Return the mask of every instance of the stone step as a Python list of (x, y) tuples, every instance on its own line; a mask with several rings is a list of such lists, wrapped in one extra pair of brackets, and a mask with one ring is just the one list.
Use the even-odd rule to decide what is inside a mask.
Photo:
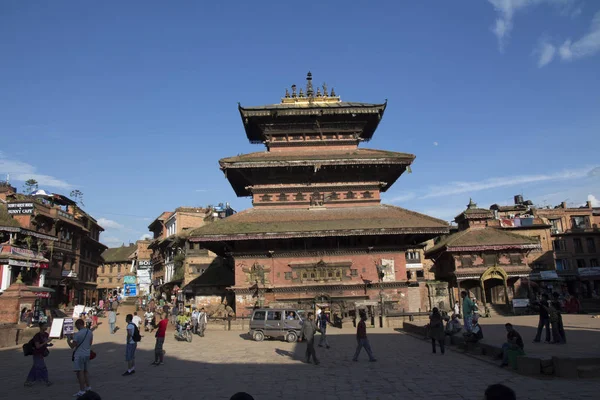
[(581, 366), (577, 367), (577, 374), (579, 378), (600, 378), (600, 365), (590, 365), (588, 366)]

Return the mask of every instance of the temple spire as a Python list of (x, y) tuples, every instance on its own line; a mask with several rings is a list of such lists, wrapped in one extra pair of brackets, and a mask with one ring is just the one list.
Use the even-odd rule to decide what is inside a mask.
[(309, 71), (307, 74), (307, 79), (306, 77), (307, 82), (306, 89), (306, 93), (307, 97), (313, 97), (314, 93), (312, 83), (312, 73)]

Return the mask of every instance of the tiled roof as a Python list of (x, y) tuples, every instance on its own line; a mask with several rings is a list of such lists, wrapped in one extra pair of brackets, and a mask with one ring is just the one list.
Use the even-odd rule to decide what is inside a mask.
[[(332, 160), (336, 162), (345, 161), (348, 163), (358, 163), (361, 161), (386, 161), (396, 164), (410, 164), (416, 157), (411, 154), (372, 149), (338, 150), (333, 150), (324, 148), (310, 151), (284, 152), (258, 152), (246, 154), (234, 157), (224, 158), (219, 161), (223, 168), (231, 166), (227, 164), (250, 163), (265, 163), (280, 162), (287, 163), (291, 165), (314, 164), (318, 162), (327, 162)], [(232, 166), (241, 167), (238, 165), (230, 165)]]
[(443, 234), (448, 232), (448, 226), (444, 221), (398, 207), (386, 205), (347, 208), (287, 209), (249, 209), (195, 230), (190, 235), (190, 241), (246, 240), (260, 238), (279, 238), (321, 236), (416, 233)]
[(444, 238), (433, 247), (425, 252), (428, 254), (433, 254), (443, 250), (452, 251), (458, 251), (465, 250), (469, 248), (488, 248), (492, 249), (507, 248), (534, 248), (539, 247), (539, 242), (534, 238), (529, 237), (512, 233), (505, 230), (488, 227), (484, 228), (472, 228), (457, 232)]
[(128, 246), (123, 246), (115, 248), (109, 248), (102, 253), (102, 256), (105, 262), (128, 262), (131, 255), (137, 251), (137, 245), (133, 244)]
[(310, 102), (298, 103), (282, 103), (259, 106), (245, 107), (239, 107), (240, 113), (244, 116), (252, 116), (261, 111), (272, 111), (274, 110), (286, 112), (284, 111), (304, 110), (311, 109), (318, 111), (331, 112), (345, 112), (349, 109), (367, 110), (371, 109), (379, 111), (385, 109), (386, 103), (378, 104), (355, 102), (332, 102), (328, 103), (319, 101), (311, 103)]

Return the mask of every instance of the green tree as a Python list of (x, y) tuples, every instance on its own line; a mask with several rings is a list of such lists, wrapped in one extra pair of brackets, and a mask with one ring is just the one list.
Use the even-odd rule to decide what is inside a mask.
[(77, 189), (70, 192), (70, 196), (74, 199), (79, 207), (84, 207), (83, 198), (84, 193)]
[(24, 183), (23, 190), (24, 194), (29, 195), (33, 192), (37, 191), (38, 189), (38, 182), (34, 179), (29, 179)]

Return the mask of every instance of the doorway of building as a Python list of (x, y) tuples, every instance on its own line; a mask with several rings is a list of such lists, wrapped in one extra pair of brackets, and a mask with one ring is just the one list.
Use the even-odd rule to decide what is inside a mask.
[(506, 294), (504, 288), (504, 284), (503, 280), (495, 278), (484, 280), (485, 299), (487, 303), (494, 304), (506, 304)]

